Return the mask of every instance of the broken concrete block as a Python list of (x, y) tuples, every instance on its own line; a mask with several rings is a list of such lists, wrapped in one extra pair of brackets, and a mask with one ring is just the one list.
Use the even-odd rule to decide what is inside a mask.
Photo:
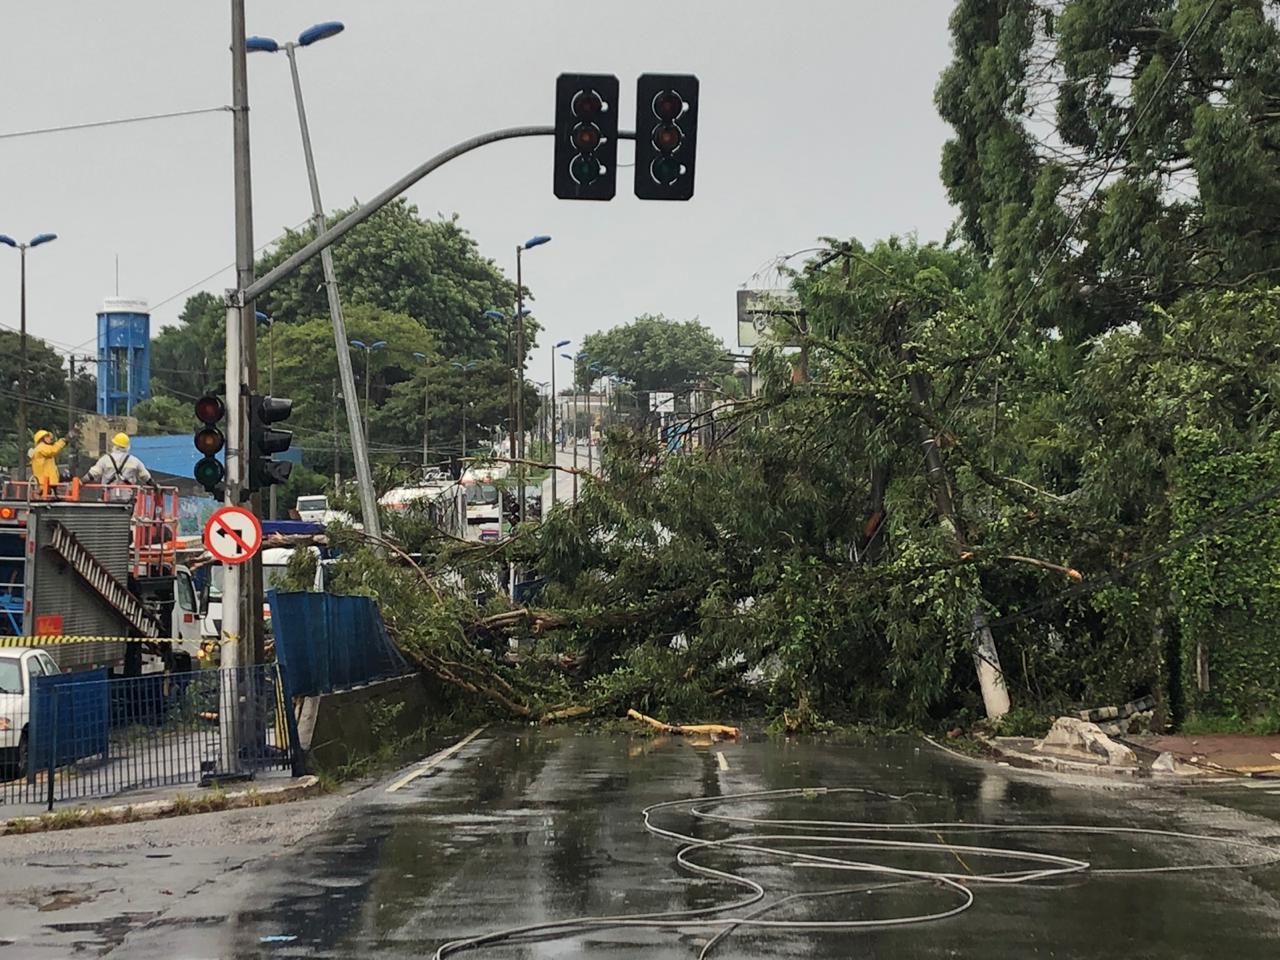
[(1137, 766), (1137, 758), (1132, 750), (1112, 740), (1095, 724), (1072, 717), (1059, 717), (1045, 738), (1035, 745), (1036, 751), (1090, 760), (1113, 766)]
[(1151, 768), (1152, 772), (1167, 773), (1171, 773), (1175, 772), (1175, 760), (1171, 752), (1165, 751), (1160, 753), (1152, 763)]

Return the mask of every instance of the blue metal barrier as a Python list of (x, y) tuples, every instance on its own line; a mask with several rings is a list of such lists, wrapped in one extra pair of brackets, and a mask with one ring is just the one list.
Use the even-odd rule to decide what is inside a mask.
[[(105, 759), (108, 744), (110, 699), (107, 670), (102, 669), (34, 678), (29, 755), (45, 766), (51, 762), (56, 768), (87, 757), (101, 756)], [(34, 782), (35, 769), (28, 772), (29, 782)]]
[(369, 597), (310, 592), (280, 592), (272, 589), (268, 594), (277, 659), (280, 663), (289, 697), (317, 695), (407, 673), (409, 669), (403, 657), (390, 641), (376, 603)]

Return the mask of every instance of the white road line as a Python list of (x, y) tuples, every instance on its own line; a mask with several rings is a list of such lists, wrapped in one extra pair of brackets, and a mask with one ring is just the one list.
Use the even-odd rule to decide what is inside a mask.
[(720, 770), (729, 770), (729, 763), (723, 752), (717, 751), (716, 754), (717, 762)]
[(431, 770), (435, 766), (453, 756), (462, 750), (484, 730), (485, 725), (477, 728), (457, 743), (432, 755), (424, 760), (415, 768), (387, 787), (386, 793), (395, 792)]

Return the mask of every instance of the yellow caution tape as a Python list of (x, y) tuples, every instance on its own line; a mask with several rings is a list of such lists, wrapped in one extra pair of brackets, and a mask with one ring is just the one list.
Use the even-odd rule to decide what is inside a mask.
[(31, 636), (0, 636), (0, 648), (33, 646), (33, 647), (94, 642), (131, 643), (179, 642), (173, 638), (120, 636), (112, 637), (68, 635), (35, 635)]

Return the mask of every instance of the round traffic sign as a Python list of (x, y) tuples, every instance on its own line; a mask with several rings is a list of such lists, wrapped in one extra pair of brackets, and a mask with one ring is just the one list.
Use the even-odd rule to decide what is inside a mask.
[(247, 562), (260, 550), (263, 539), (263, 531), (258, 518), (246, 508), (235, 506), (225, 506), (214, 512), (206, 523), (203, 541), (206, 548), (214, 557), (224, 563), (233, 565)]

